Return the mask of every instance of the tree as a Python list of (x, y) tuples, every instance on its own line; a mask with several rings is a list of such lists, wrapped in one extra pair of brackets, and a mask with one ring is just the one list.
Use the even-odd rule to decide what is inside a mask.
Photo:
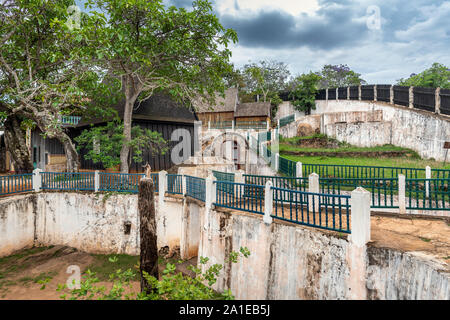
[(123, 123), (117, 119), (108, 123), (104, 126), (99, 126), (84, 130), (75, 140), (77, 143), (77, 151), (79, 152), (84, 149), (87, 153), (85, 155), (85, 160), (91, 160), (95, 163), (100, 163), (106, 168), (112, 168), (120, 164), (120, 154), (123, 144), (128, 143), (133, 155), (132, 158), (137, 164), (143, 162), (142, 154), (144, 149), (151, 147), (152, 154), (164, 154), (168, 151), (167, 143), (162, 137), (161, 133), (155, 132), (148, 129), (143, 129), (139, 126), (133, 126), (131, 132), (132, 139), (128, 142), (125, 142), (123, 134)]
[(439, 87), (441, 88), (450, 89), (450, 69), (444, 65), (439, 63), (434, 63), (430, 68), (425, 70), (418, 74), (411, 74), (409, 78), (403, 79), (398, 80), (398, 85), (407, 86), (428, 87), (435, 88)]
[(353, 71), (346, 65), (340, 64), (342, 65), (327, 65), (323, 66), (322, 70), (316, 73), (321, 77), (319, 84), (320, 89), (332, 88), (352, 86), (356, 86), (367, 83), (361, 78), (361, 74), (357, 73)]
[(311, 109), (315, 109), (315, 98), (318, 88), (321, 77), (315, 73), (311, 72), (310, 73), (297, 76), (294, 80), (292, 84), (292, 90), (289, 97), (293, 99), (292, 103), (295, 109), (299, 111), (303, 111), (307, 114), (310, 114)]
[(272, 60), (268, 61), (260, 61), (259, 64), (255, 63), (251, 63), (244, 66), (242, 72), (243, 73), (246, 86), (245, 90), (247, 94), (262, 95), (263, 101), (266, 102), (269, 98), (276, 99), (278, 92), (284, 89), (286, 81), (290, 75), (287, 65), (285, 63)]
[(125, 140), (120, 151), (121, 172), (128, 172), (128, 160), (130, 149), (132, 114), (137, 102), (147, 99), (157, 90), (164, 89), (178, 100), (191, 100), (200, 96), (210, 101), (214, 99), (216, 91), (224, 93), (225, 87), (223, 79), (224, 74), (231, 71), (229, 60), (231, 53), (227, 47), (230, 41), (237, 42), (237, 35), (233, 30), (223, 28), (218, 19), (213, 13), (211, 4), (206, 0), (194, 0), (192, 11), (172, 6), (166, 9), (161, 0), (88, 0), (87, 7), (97, 6), (103, 13), (92, 11), (83, 21), (79, 34), (80, 56), (88, 56), (101, 70), (105, 70), (121, 84), (125, 98), (123, 135)]
[[(3, 2), (0, 15), (0, 88), (0, 102), (2, 110), (13, 123), (28, 119), (33, 121), (46, 137), (58, 139), (63, 144), (67, 160), (67, 170), (72, 171), (78, 171), (79, 164), (77, 152), (61, 121), (61, 116), (83, 111), (87, 96), (79, 86), (91, 83), (95, 85), (98, 81), (95, 72), (88, 66), (73, 58), (74, 36), (66, 22), (69, 17), (68, 7), (76, 3), (72, 0), (42, 0), (30, 1), (8, 0)], [(21, 134), (16, 130), (13, 134), (5, 135), (8, 141), (8, 149), (12, 153), (15, 164), (27, 169), (30, 156), (25, 144), (22, 144), (23, 139), (9, 139), (15, 134)], [(17, 159), (23, 157), (21, 161)]]

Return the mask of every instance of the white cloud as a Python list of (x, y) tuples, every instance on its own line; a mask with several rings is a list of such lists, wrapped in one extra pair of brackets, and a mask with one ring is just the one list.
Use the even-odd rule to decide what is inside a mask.
[(278, 1), (270, 0), (216, 0), (216, 7), (219, 13), (223, 14), (240, 15), (250, 15), (258, 12), (262, 10), (280, 10), (293, 15), (297, 15), (301, 13), (314, 13), (319, 7), (317, 0), (276, 0)]

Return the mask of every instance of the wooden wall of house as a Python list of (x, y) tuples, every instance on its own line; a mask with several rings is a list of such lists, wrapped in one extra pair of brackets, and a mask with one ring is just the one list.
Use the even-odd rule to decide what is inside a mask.
[(199, 121), (202, 121), (202, 125), (204, 126), (208, 126), (208, 122), (217, 122), (230, 121), (234, 120), (234, 112), (209, 112), (207, 113), (197, 113), (197, 114)]
[(265, 116), (254, 116), (250, 117), (237, 117), (235, 118), (236, 122), (242, 121), (249, 122), (253, 121), (257, 122), (264, 121), (270, 121), (270, 118)]
[[(193, 138), (190, 139), (191, 149), (189, 154), (181, 155), (185, 161), (194, 154), (194, 124), (188, 124), (169, 122), (135, 120), (137, 121), (133, 121), (133, 125), (139, 125), (145, 129), (149, 129), (152, 131), (156, 131), (161, 133), (163, 137), (168, 143), (169, 150), (163, 155), (153, 155), (150, 147), (143, 152), (143, 163), (136, 163), (132, 160), (130, 167), (130, 173), (135, 172), (144, 172), (143, 166), (148, 162), (151, 166), (153, 171), (167, 170), (175, 165), (171, 159), (171, 155), (173, 148), (179, 143), (176, 141), (171, 141), (172, 133), (177, 129), (185, 129), (188, 134)], [(105, 170), (101, 164), (96, 164), (91, 160), (86, 160), (83, 156), (87, 153), (83, 149), (80, 154), (81, 169), (88, 170)], [(72, 130), (71, 136), (73, 137), (78, 136), (83, 128), (77, 128)]]

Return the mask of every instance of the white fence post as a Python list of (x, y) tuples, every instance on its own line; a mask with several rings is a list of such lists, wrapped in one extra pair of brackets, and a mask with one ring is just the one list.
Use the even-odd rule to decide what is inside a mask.
[(436, 114), (440, 114), (440, 107), (441, 103), (440, 94), (440, 87), (438, 87), (437, 89), (436, 87), (435, 96), (435, 112)]
[(186, 181), (186, 177), (184, 174), (182, 177), (182, 193), (184, 197), (186, 194), (187, 188)]
[(350, 100), (350, 88), (348, 85), (347, 90), (347, 100)]
[(401, 174), (399, 174), (398, 179), (398, 193), (399, 209), (399, 213), (402, 214), (406, 214), (406, 184), (405, 175)]
[(42, 186), (42, 178), (41, 174), (42, 170), (38, 168), (34, 170), (33, 169), (32, 184), (33, 189), (35, 192), (39, 192), (41, 190)]
[(277, 122), (277, 128), (281, 127), (280, 126), (280, 119), (278, 119)]
[(279, 170), (279, 153), (276, 153), (275, 158), (275, 171), (278, 172)]
[(359, 187), (351, 192), (351, 213), (350, 217), (351, 221), (351, 242), (358, 247), (362, 247), (366, 245), (370, 240), (371, 227), (370, 214), (370, 192), (361, 187)]
[(413, 88), (415, 87), (411, 86), (409, 88), (409, 108), (413, 108), (414, 107), (413, 102), (414, 104), (414, 97)]
[(271, 181), (267, 181), (265, 187), (264, 211), (264, 215), (263, 219), (264, 223), (269, 224), (273, 223), (272, 222), (272, 217), (271, 217), (273, 210), (273, 200), (272, 183)]
[(336, 93), (336, 100), (337, 102), (339, 98), (338, 97), (338, 88), (335, 89)]
[(160, 210), (161, 210), (165, 200), (165, 193), (167, 190), (167, 172), (163, 170), (158, 173), (158, 187)]
[(377, 85), (374, 85), (374, 101), (377, 101)]
[(362, 94), (361, 85), (359, 85), (358, 88), (358, 100), (361, 101), (362, 99)]
[(232, 120), (232, 131), (236, 130), (235, 129), (235, 122), (236, 121)]
[[(428, 166), (427, 165), (425, 171), (426, 175), (426, 179), (431, 179), (431, 168)], [(428, 199), (430, 190), (430, 185), (429, 181), (426, 181), (425, 185), (426, 191), (426, 196)]]
[(297, 162), (296, 165), (296, 176), (297, 178), (301, 178), (303, 177), (302, 174), (302, 164), (301, 162)]
[(99, 172), (97, 169), (94, 174), (94, 192), (98, 192), (99, 191), (100, 183), (100, 179)]
[(207, 210), (211, 209), (214, 202), (215, 202), (216, 192), (216, 186), (214, 183), (216, 180), (215, 176), (209, 175), (205, 180), (205, 188), (206, 192), (205, 197), (205, 206)]
[(208, 130), (212, 129), (211, 128), (211, 121), (208, 121)]
[(326, 90), (326, 101), (328, 101), (328, 87)]
[[(311, 173), (308, 178), (308, 192), (313, 193), (319, 193), (319, 175), (316, 173)], [(309, 211), (318, 213), (319, 209), (319, 197), (317, 196), (310, 195), (308, 196), (309, 200)]]
[(266, 130), (269, 131), (270, 129), (270, 120), (266, 121)]
[(390, 90), (390, 104), (394, 104), (394, 87), (395, 86), (391, 85)]
[(235, 174), (235, 182), (238, 183), (244, 183), (244, 171), (242, 170), (238, 170)]

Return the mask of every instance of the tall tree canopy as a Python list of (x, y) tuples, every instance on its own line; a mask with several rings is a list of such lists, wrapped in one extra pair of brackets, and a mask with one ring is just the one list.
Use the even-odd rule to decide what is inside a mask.
[(403, 79), (398, 80), (398, 85), (408, 86), (427, 87), (435, 88), (439, 87), (441, 88), (450, 89), (450, 69), (444, 65), (439, 63), (434, 63), (430, 68), (425, 70), (418, 74), (411, 74), (409, 78)]
[(214, 99), (216, 91), (224, 92), (225, 86), (223, 75), (233, 70), (229, 62), (231, 51), (227, 48), (229, 43), (237, 41), (237, 35), (233, 30), (224, 28), (214, 14), (210, 2), (206, 0), (195, 0), (191, 11), (173, 6), (165, 7), (161, 0), (89, 0), (86, 6), (99, 8), (101, 12), (92, 11), (82, 22), (82, 26), (79, 32), (79, 56), (85, 56), (121, 84), (124, 97), (124, 142), (120, 151), (121, 172), (128, 172), (128, 160), (130, 153), (132, 114), (136, 103), (150, 97), (155, 91), (164, 90), (179, 100), (185, 100), (200, 96), (209, 100)]
[(320, 89), (332, 88), (341, 87), (354, 86), (361, 85), (367, 82), (361, 78), (361, 74), (357, 73), (349, 68), (347, 65), (332, 65), (324, 65), (321, 71), (316, 73), (321, 77), (319, 84)]
[(315, 98), (321, 78), (316, 73), (310, 72), (311, 73), (301, 75), (294, 78), (291, 84), (291, 88), (290, 98), (292, 98), (292, 103), (295, 109), (299, 111), (303, 111), (307, 114), (310, 114), (311, 109), (315, 109)]

